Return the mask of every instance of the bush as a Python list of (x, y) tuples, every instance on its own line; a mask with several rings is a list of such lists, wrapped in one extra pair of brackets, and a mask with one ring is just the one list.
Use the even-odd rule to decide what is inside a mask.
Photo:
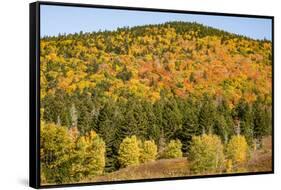
[(144, 141), (144, 143), (142, 145), (140, 152), (140, 162), (143, 163), (156, 160), (157, 154), (157, 146), (153, 140), (152, 141), (148, 140), (149, 141)]
[(226, 150), (226, 154), (229, 160), (230, 159), (231, 159), (233, 164), (235, 165), (240, 164), (244, 164), (247, 160), (248, 145), (245, 137), (240, 135), (236, 135), (238, 136), (232, 136), (232, 137), (227, 146)]
[(72, 176), (76, 179), (82, 179), (86, 177), (93, 177), (102, 174), (104, 170), (105, 164), (105, 144), (103, 140), (93, 131), (88, 132), (85, 136), (80, 136), (77, 141), (76, 146), (74, 160), (73, 158)]
[(215, 135), (204, 135), (200, 136), (193, 136), (190, 150), (189, 157), (191, 164), (191, 171), (202, 174), (207, 173), (211, 173), (218, 172), (222, 171), (223, 167), (224, 159), (223, 146), (219, 137)]
[(140, 152), (139, 143), (136, 136), (132, 135), (134, 136), (124, 138), (120, 146), (118, 153), (119, 155), (118, 159), (121, 167), (125, 167), (133, 165), (138, 165), (139, 163)]
[(182, 153), (181, 149), (182, 147), (182, 143), (178, 139), (176, 140), (171, 140), (167, 146), (164, 151), (164, 153), (163, 157), (166, 158), (178, 158), (182, 157)]

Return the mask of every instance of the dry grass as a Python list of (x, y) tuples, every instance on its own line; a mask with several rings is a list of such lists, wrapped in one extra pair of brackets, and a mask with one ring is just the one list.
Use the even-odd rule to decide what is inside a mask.
[(143, 164), (136, 166), (132, 166), (107, 174), (106, 175), (97, 177), (89, 181), (95, 182), (102, 181), (107, 181), (128, 180), (141, 179), (162, 178), (168, 177), (185, 176), (190, 175), (189, 169), (188, 162), (186, 158), (179, 158), (175, 159), (163, 159)]
[(271, 137), (267, 137), (263, 139), (263, 146), (261, 149), (257, 150), (252, 153), (251, 158), (248, 163), (246, 167), (249, 172), (257, 172), (272, 171), (272, 141)]

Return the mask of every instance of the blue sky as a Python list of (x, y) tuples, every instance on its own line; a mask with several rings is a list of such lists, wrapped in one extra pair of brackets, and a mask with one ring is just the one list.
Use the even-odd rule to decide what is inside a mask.
[(73, 33), (82, 31), (85, 32), (101, 31), (106, 30), (114, 30), (120, 27), (150, 24), (157, 24), (172, 21), (182, 21), (195, 22), (221, 29), (230, 32), (247, 36), (256, 39), (265, 39), (272, 40), (271, 19), (237, 17), (221, 16), (203, 15), (157, 12), (137, 11), (121, 10), (107, 9), (93, 8), (73, 7), (63, 6), (41, 5), (41, 36), (52, 36), (65, 33)]

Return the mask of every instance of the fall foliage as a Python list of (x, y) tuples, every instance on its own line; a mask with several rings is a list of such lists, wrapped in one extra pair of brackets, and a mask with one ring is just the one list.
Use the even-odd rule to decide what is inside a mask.
[(205, 174), (212, 173), (218, 173), (222, 172), (224, 160), (224, 148), (219, 137), (215, 135), (207, 135), (205, 134), (201, 136), (194, 136), (192, 142), (190, 151), (189, 158), (191, 162), (191, 170), (195, 173)]
[(268, 40), (256, 40), (196, 23), (182, 22), (168, 22), (160, 24), (120, 28), (114, 31), (103, 31), (88, 33), (80, 33), (41, 37), (40, 46), (41, 132), (40, 136), (41, 182), (48, 184), (65, 183), (96, 179), (96, 177), (152, 163), (162, 159), (176, 160), (184, 157), (190, 170), (188, 175), (230, 172), (238, 165), (249, 162), (248, 152), (263, 148), (263, 138), (272, 134), (272, 43)]
[(227, 157), (231, 160), (232, 164), (236, 165), (243, 164), (247, 161), (248, 147), (245, 137), (240, 135), (238, 136), (234, 136), (232, 137), (227, 145), (226, 151), (227, 155)]

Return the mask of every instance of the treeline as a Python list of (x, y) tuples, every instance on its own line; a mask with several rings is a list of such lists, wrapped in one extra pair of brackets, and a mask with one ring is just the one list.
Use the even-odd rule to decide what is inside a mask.
[(45, 97), (42, 102), (42, 106), (44, 111), (41, 115), (43, 120), (48, 123), (55, 123), (58, 125), (65, 126), (69, 129), (78, 128), (79, 134), (84, 135), (93, 130), (97, 132), (104, 141), (106, 145), (106, 153), (107, 157), (105, 167), (106, 172), (114, 171), (120, 168), (120, 164), (117, 158), (120, 144), (124, 138), (135, 135), (141, 140), (152, 140), (156, 143), (159, 152), (162, 152), (169, 141), (175, 139), (179, 139), (182, 143), (181, 149), (184, 156), (188, 155), (192, 136), (206, 134), (214, 134), (220, 137), (223, 143), (228, 142), (231, 136), (240, 134), (245, 136), (247, 143), (251, 146), (260, 146), (262, 137), (271, 134), (272, 116), (270, 103), (269, 105), (260, 97), (252, 104), (247, 103), (243, 98), (232, 110), (222, 99), (218, 100), (206, 95), (200, 100), (190, 97), (185, 99), (172, 97), (163, 97), (154, 103), (132, 96), (125, 98), (121, 97), (116, 100), (104, 99), (80, 93), (71, 96), (62, 91), (52, 96)]
[[(127, 33), (132, 32), (132, 36), (136, 38), (137, 37), (145, 35), (150, 35), (149, 31), (146, 29), (149, 28), (155, 27), (162, 28), (168, 28), (172, 27), (175, 28), (176, 32), (179, 34), (184, 34), (188, 32), (197, 31), (198, 31), (199, 37), (214, 36), (226, 37), (226, 39), (240, 38), (242, 39), (249, 40), (253, 40), (250, 38), (242, 35), (226, 32), (226, 31), (215, 28), (208, 26), (195, 22), (194, 22), (172, 21), (174, 22), (168, 22), (161, 24), (149, 24), (140, 26), (128, 27), (117, 28), (117, 30), (115, 31), (101, 30), (97, 32), (86, 32), (81, 31), (78, 33), (71, 34), (67, 34), (59, 33), (58, 36), (45, 36), (44, 35), (43, 40), (54, 40), (73, 39), (77, 39), (84, 35), (85, 38), (93, 37), (97, 35), (102, 35), (106, 36), (117, 35), (123, 32)], [(264, 40), (258, 40), (256, 41), (265, 42), (271, 42), (267, 39), (262, 39)]]

